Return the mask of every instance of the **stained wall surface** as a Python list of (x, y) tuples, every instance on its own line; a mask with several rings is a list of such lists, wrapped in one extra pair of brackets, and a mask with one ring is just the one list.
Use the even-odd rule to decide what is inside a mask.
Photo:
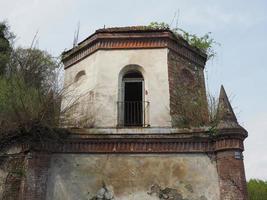
[(205, 154), (162, 154), (158, 155), (154, 154), (111, 154), (107, 155), (101, 154), (55, 154), (52, 158), (49, 171), (48, 186), (46, 200), (71, 200), (75, 199), (86, 200), (102, 199), (131, 200), (153, 200), (170, 198), (185, 200), (219, 200), (219, 191), (218, 178), (215, 161), (211, 161), (209, 157)]

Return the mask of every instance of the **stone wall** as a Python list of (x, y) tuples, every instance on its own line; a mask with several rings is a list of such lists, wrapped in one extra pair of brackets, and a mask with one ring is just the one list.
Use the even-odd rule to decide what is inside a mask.
[(144, 199), (148, 200), (156, 199), (170, 199), (172, 198), (184, 200), (188, 199), (193, 200), (219, 200), (219, 182), (216, 169), (216, 163), (210, 159), (206, 154), (132, 154), (133, 155), (125, 154), (83, 154), (56, 154), (52, 156), (49, 174), (46, 198), (48, 200), (60, 200), (87, 199), (92, 200), (97, 199), (136, 200)]

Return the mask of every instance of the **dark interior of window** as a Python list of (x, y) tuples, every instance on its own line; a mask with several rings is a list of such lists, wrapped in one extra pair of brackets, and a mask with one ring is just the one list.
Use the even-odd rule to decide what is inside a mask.
[(126, 74), (123, 78), (127, 78), (128, 81), (124, 81), (124, 125), (127, 126), (142, 126), (143, 122), (143, 111), (142, 113), (143, 107), (143, 85), (142, 79), (143, 77), (141, 73), (137, 72), (131, 72)]

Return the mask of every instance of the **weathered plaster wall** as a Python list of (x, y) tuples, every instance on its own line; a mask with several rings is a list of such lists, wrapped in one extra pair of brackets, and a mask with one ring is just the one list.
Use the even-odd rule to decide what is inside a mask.
[(48, 188), (46, 198), (48, 200), (71, 200), (75, 199), (86, 200), (93, 200), (98, 194), (99, 200), (101, 196), (106, 196), (106, 199), (127, 200), (150, 200), (165, 199), (173, 197), (178, 200), (219, 200), (219, 192), (218, 179), (215, 162), (212, 162), (206, 154), (164, 154), (156, 155), (152, 154), (148, 155), (140, 154), (111, 154), (107, 155), (99, 154), (92, 155), (85, 154), (81, 155), (73, 154), (55, 154), (52, 158), (48, 181)]
[[(150, 125), (156, 127), (163, 127), (171, 125), (171, 120), (169, 112), (169, 93), (167, 59), (167, 49), (136, 49), (134, 50), (100, 50), (83, 60), (65, 70), (65, 86), (68, 86), (67, 96), (64, 100), (62, 106), (63, 108), (77, 97), (83, 96), (85, 98), (81, 98), (77, 101), (82, 102), (80, 107), (78, 109), (78, 114), (71, 116), (75, 119), (78, 119), (79, 113), (86, 112), (85, 116), (95, 116), (94, 122), (94, 126), (99, 127), (115, 127), (117, 124), (117, 102), (119, 99), (119, 74), (124, 67), (130, 65), (139, 65), (144, 76), (146, 93), (145, 100), (150, 102), (149, 117)], [(82, 70), (86, 71), (86, 76), (76, 83), (73, 82), (77, 73)]]

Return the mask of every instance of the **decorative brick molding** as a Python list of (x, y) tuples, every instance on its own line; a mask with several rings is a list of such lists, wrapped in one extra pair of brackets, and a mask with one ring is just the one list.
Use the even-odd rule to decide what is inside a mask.
[(103, 30), (102, 31), (98, 31), (83, 41), (77, 46), (68, 51), (63, 52), (63, 58), (62, 60), (66, 68), (71, 66), (85, 58), (98, 50), (124, 49), (143, 49), (164, 48), (168, 48), (176, 52), (181, 56), (198, 65), (204, 68), (205, 63), (207, 58), (205, 54), (194, 48), (188, 45), (187, 42), (182, 39), (177, 37), (169, 30), (148, 30), (138, 31), (118, 32), (115, 30), (111, 32)]
[(206, 141), (187, 141), (171, 140), (167, 141), (155, 140), (88, 140), (82, 141), (70, 141), (63, 144), (59, 145), (44, 144), (42, 148), (51, 151), (55, 153), (184, 153), (189, 152), (193, 153), (209, 152), (211, 148), (211, 144)]
[(243, 141), (238, 139), (218, 139), (220, 140), (216, 140), (214, 144), (215, 151), (227, 150), (230, 149), (230, 150), (233, 149), (239, 149), (243, 151), (244, 149), (243, 145)]
[[(81, 134), (81, 136), (75, 134), (68, 139), (64, 142), (59, 144), (53, 143), (42, 143), (42, 145), (36, 145), (34, 148), (39, 151), (46, 151), (52, 153), (206, 153), (218, 151), (228, 149), (235, 149), (243, 152), (243, 143), (241, 139), (236, 137), (220, 138), (212, 140), (205, 134), (199, 134), (199, 137), (194, 134), (187, 133), (189, 134), (146, 134), (142, 135), (138, 134), (132, 134), (127, 136), (123, 135), (98, 134), (90, 135), (90, 137), (84, 138)], [(22, 148), (26, 151), (29, 147), (25, 144)]]

